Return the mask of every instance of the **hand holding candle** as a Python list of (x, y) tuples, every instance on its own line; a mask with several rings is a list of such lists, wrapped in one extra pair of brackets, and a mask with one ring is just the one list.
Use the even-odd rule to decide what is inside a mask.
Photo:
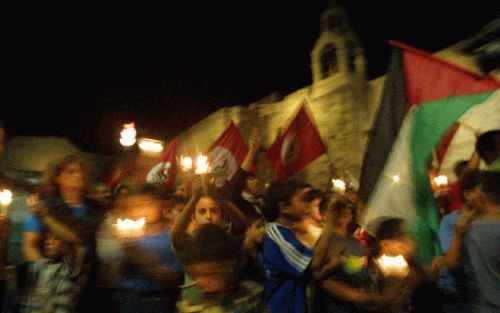
[(399, 255), (395, 257), (386, 256), (384, 253), (383, 255), (375, 260), (375, 262), (380, 269), (384, 276), (394, 276), (403, 278), (409, 275), (409, 268), (408, 264), (402, 255)]
[(119, 218), (117, 219), (116, 228), (118, 238), (129, 239), (135, 239), (144, 235), (145, 219), (144, 217), (136, 221), (128, 219), (123, 220)]
[(7, 189), (2, 189), (4, 190), (0, 191), (0, 213), (2, 213), (6, 214), (8, 212), (6, 212), (9, 205), (11, 204), (12, 200), (12, 193), (11, 191)]

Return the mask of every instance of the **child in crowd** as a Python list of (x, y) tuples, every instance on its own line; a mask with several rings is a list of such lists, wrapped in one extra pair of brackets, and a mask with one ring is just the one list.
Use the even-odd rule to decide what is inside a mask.
[(11, 293), (17, 296), (19, 300), (21, 313), (34, 312), (76, 312), (76, 306), (88, 276), (85, 274), (89, 271), (89, 266), (82, 266), (76, 263), (78, 259), (75, 256), (76, 248), (74, 244), (66, 243), (59, 237), (49, 231), (44, 242), (44, 258), (29, 262), (21, 263), (15, 267), (11, 267), (7, 270), (8, 274), (8, 287)]
[(349, 230), (349, 226), (352, 222), (353, 216), (352, 208), (346, 198), (334, 195), (329, 201), (325, 213), (325, 219), (329, 223), (325, 223), (323, 235), (331, 238), (328, 245), (328, 253), (321, 251), (322, 247), (317, 246), (315, 252), (322, 256), (312, 266), (319, 283), (315, 297), (315, 312), (363, 312), (367, 309), (372, 309), (380, 306), (384, 299), (381, 293), (374, 291), (373, 285), (368, 272), (368, 257), (366, 251)]
[(318, 255), (325, 256), (316, 252), (318, 247), (323, 247), (317, 251), (324, 251), (330, 238), (323, 234), (318, 240), (314, 254), (312, 248), (305, 245), (299, 240), (292, 229), (293, 225), (300, 223), (311, 213), (306, 196), (310, 186), (303, 183), (291, 180), (273, 182), (270, 186), (267, 195), (266, 207), (264, 213), (268, 222), (265, 227), (265, 235), (262, 250), (262, 255), (265, 271), (264, 299), (272, 313), (293, 312), (299, 313), (307, 311), (306, 289), (311, 273), (308, 265), (315, 263)]
[(182, 280), (182, 267), (171, 249), (171, 238), (164, 225), (162, 214), (162, 202), (159, 192), (154, 186), (146, 185), (138, 191), (125, 195), (122, 204), (125, 217), (134, 220), (145, 219), (144, 234), (129, 238), (126, 234), (122, 234), (123, 258), (121, 262), (121, 271), (117, 285), (118, 289), (112, 295), (119, 312), (174, 312), (177, 295), (176, 287)]
[[(198, 228), (204, 225), (213, 224), (222, 227), (239, 238), (243, 242), (243, 237), (246, 230), (246, 219), (243, 213), (238, 210), (232, 203), (217, 195), (211, 185), (207, 186), (202, 184), (202, 177), (193, 183), (192, 197), (184, 209), (178, 217), (172, 229), (173, 246), (177, 254), (182, 254), (184, 249), (189, 249), (192, 242), (192, 237)], [(188, 272), (184, 280), (184, 287), (182, 291), (182, 300), (191, 303), (205, 302), (205, 294), (193, 284)]]
[(252, 281), (241, 281), (239, 276), (241, 265), (244, 261), (241, 238), (230, 233), (223, 227), (212, 223), (199, 226), (188, 239), (189, 243), (183, 250), (178, 253), (180, 259), (185, 266), (185, 270), (192, 279), (191, 285), (196, 286), (203, 294), (204, 298), (183, 298), (178, 304), (179, 313), (190, 312), (235, 312), (239, 313), (256, 312), (267, 312), (265, 305), (262, 301), (262, 286)]

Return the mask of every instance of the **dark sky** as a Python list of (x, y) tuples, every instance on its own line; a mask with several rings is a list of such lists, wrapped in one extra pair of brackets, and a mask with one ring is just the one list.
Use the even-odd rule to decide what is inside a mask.
[[(22, 11), (8, 26), (10, 43), (4, 46), (9, 53), (2, 60), (2, 112), (0, 116), (6, 123), (10, 137), (18, 135), (55, 135), (67, 137), (86, 151), (112, 153), (117, 151), (120, 124), (133, 120), (143, 132), (168, 138), (179, 133), (220, 107), (252, 103), (274, 92), (285, 94), (311, 84), (310, 59), (309, 54), (320, 32), (319, 18), (328, 0), (268, 1), (209, 1), (181, 4), (170, 1), (161, 7), (134, 4), (128, 7), (78, 7)], [(386, 40), (395, 39), (425, 50), (434, 52), (473, 34), (499, 14), (495, 1), (480, 0), (441, 8), (435, 6), (438, 1), (418, 1), (387, 5), (377, 1), (345, 0), (340, 2), (350, 13), (351, 25), (358, 34), (366, 50), (370, 79), (384, 74), (390, 50)]]

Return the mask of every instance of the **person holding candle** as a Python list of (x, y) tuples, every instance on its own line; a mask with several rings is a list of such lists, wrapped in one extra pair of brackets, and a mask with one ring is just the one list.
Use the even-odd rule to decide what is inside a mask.
[[(173, 246), (177, 254), (180, 253), (191, 243), (193, 233), (200, 227), (207, 224), (214, 224), (223, 227), (229, 232), (239, 237), (242, 242), (247, 227), (245, 215), (232, 203), (216, 193), (214, 185), (208, 185), (204, 184), (206, 177), (200, 175), (193, 184), (193, 189), (191, 198), (186, 206), (179, 215), (171, 231), (173, 242)], [(192, 281), (189, 275), (185, 275), (184, 284), (189, 287), (182, 289), (182, 299), (191, 303), (196, 302), (203, 301), (204, 295), (196, 286), (191, 286)]]
[(157, 186), (146, 185), (137, 190), (125, 195), (120, 200), (125, 217), (133, 221), (145, 220), (143, 235), (139, 235), (134, 229), (129, 235), (125, 229), (120, 239), (122, 246), (120, 276), (117, 283), (117, 289), (113, 294), (112, 298), (119, 312), (174, 312), (177, 295), (176, 287), (182, 280), (182, 266), (171, 249), (171, 238), (164, 224), (162, 213), (163, 205), (161, 196)]
[[(313, 263), (312, 267), (319, 284), (315, 297), (315, 311), (322, 312), (365, 312), (363, 308), (379, 308), (387, 299), (379, 292), (372, 290), (372, 282), (368, 274), (368, 257), (365, 250), (349, 231), (349, 225), (352, 221), (353, 217), (352, 209), (346, 197), (337, 195), (329, 199), (325, 212), (325, 218), (328, 222), (324, 225), (323, 235), (331, 238), (328, 244), (328, 254), (324, 252), (321, 263)], [(320, 254), (319, 244), (314, 252)], [(340, 253), (340, 257), (336, 256)]]
[(413, 257), (415, 252), (415, 243), (410, 237), (405, 228), (405, 224), (403, 219), (395, 218), (385, 218), (380, 224), (376, 231), (373, 245), (371, 251), (371, 267), (375, 283), (380, 290), (391, 299), (384, 308), (384, 312), (395, 312), (399, 313), (410, 312), (442, 312), (442, 299), (435, 280), (435, 273), (431, 266), (422, 266), (414, 261)]
[(32, 212), (24, 224), (22, 249), (24, 260), (33, 261), (43, 257), (41, 246), (45, 232), (51, 231), (66, 242), (72, 243), (77, 245), (79, 253), (80, 264), (93, 264), (89, 273), (90, 277), (81, 298), (81, 310), (90, 309), (85, 306), (94, 304), (89, 300), (95, 290), (95, 233), (98, 226), (104, 217), (105, 211), (99, 202), (87, 197), (88, 185), (88, 168), (83, 158), (77, 155), (67, 155), (49, 166), (43, 174), (43, 180), (40, 192), (34, 195), (30, 200)]

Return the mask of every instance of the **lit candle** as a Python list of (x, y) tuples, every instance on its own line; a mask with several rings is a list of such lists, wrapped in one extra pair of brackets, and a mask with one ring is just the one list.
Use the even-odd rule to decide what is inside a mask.
[(208, 157), (203, 155), (199, 155), (197, 159), (196, 164), (195, 174), (204, 174), (208, 173), (209, 169)]
[(0, 191), (0, 201), (1, 213), (6, 213), (6, 211), (9, 205), (11, 204), (12, 200), (12, 193), (11, 191), (7, 189), (3, 189), (3, 191)]
[(399, 255), (395, 257), (390, 257), (383, 254), (382, 256), (375, 260), (376, 265), (377, 264), (384, 276), (389, 276), (406, 277), (409, 273), (409, 268), (408, 264), (402, 255)]
[(433, 178), (435, 185), (436, 183), (437, 188), (441, 189), (446, 188), (448, 184), (448, 180), (446, 176), (444, 175), (440, 175)]
[(339, 179), (332, 179), (332, 190), (337, 193), (342, 195), (345, 194), (346, 188), (346, 184), (343, 180)]
[(400, 177), (399, 175), (396, 175), (392, 176), (392, 179), (394, 183), (398, 183), (400, 181)]
[(180, 158), (180, 162), (182, 171), (183, 171), (187, 172), (192, 170), (193, 164), (192, 158), (188, 156), (182, 156), (181, 154)]
[(143, 236), (144, 234), (145, 218), (143, 217), (136, 221), (128, 219), (123, 220), (119, 218), (117, 221), (116, 227), (118, 238), (135, 238)]
[(137, 132), (135, 128), (135, 124), (132, 122), (133, 123), (125, 124), (124, 123), (123, 128), (120, 133), (121, 137), (119, 141), (122, 145), (127, 147), (135, 144)]

